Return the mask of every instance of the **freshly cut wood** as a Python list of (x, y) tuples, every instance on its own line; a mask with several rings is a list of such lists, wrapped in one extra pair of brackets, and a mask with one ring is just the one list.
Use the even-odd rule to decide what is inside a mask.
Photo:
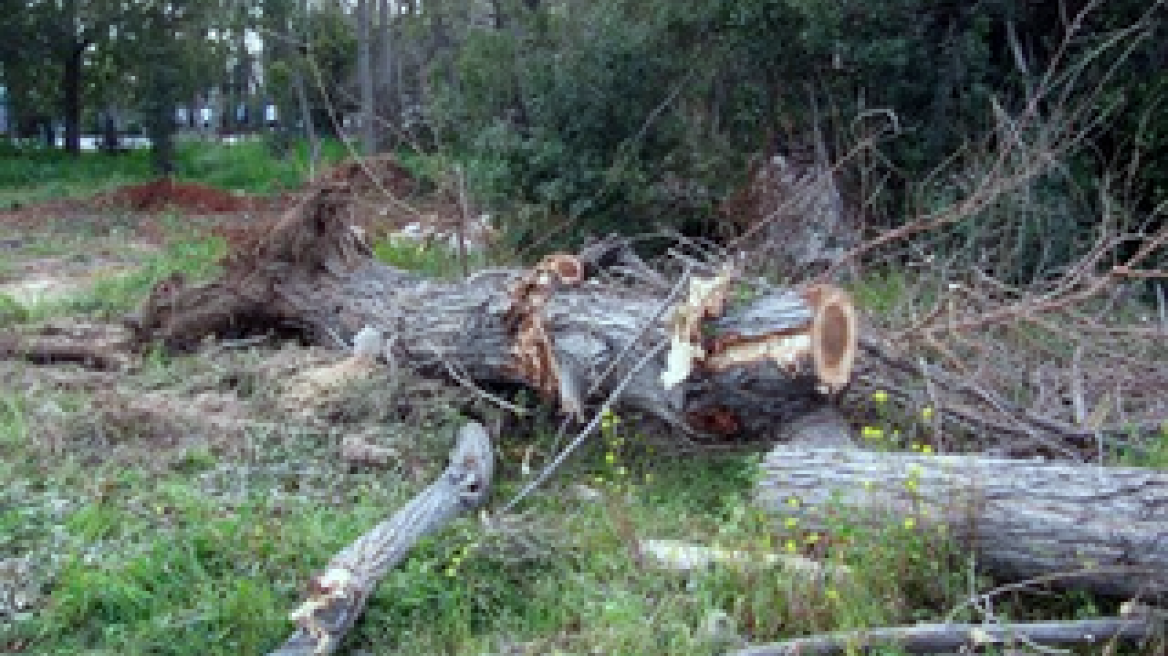
[(441, 477), (393, 515), (359, 538), (335, 556), (323, 572), (312, 578), (309, 587), (309, 597), (291, 616), (299, 627), (283, 646), (270, 653), (280, 656), (302, 656), (330, 654), (337, 650), (345, 633), (352, 627), (378, 582), (389, 570), (402, 560), (421, 537), (444, 526), (461, 513), (477, 507), (486, 497), (493, 473), (494, 461), (489, 435), (481, 425), (471, 422), (461, 429), (448, 466)]
[(961, 649), (983, 649), (990, 646), (1018, 644), (1036, 644), (1049, 647), (1089, 645), (1102, 649), (1110, 643), (1139, 644), (1150, 645), (1158, 641), (1163, 647), (1163, 629), (1151, 617), (1107, 618), (1086, 620), (1004, 624), (926, 624), (839, 632), (756, 646), (732, 652), (731, 656), (825, 656), (854, 653), (880, 647), (892, 647), (911, 654), (934, 654)]
[[(729, 270), (685, 277), (670, 288), (619, 240), (602, 243), (578, 255), (551, 254), (531, 270), (498, 269), (482, 271), (454, 284), (429, 280), (377, 263), (363, 239), (349, 189), (342, 183), (320, 186), (270, 228), (236, 244), (218, 280), (194, 286), (177, 277), (159, 283), (138, 313), (127, 321), (139, 343), (158, 343), (174, 349), (194, 349), (210, 334), (226, 338), (280, 329), (321, 345), (343, 348), (366, 326), (386, 337), (388, 358), (426, 374), (491, 383), (521, 383), (534, 388), (568, 412), (580, 414), (584, 405), (605, 397), (627, 378), (632, 378), (616, 407), (647, 412), (691, 432), (766, 439), (778, 425), (822, 405), (824, 394), (840, 388), (850, 380), (857, 339), (855, 310), (846, 294), (830, 286), (761, 290), (743, 299), (743, 283)], [(596, 274), (612, 263), (620, 266), (627, 282), (602, 282)], [(655, 350), (662, 352), (638, 368), (633, 365)]]
[(1053, 584), (1123, 597), (1168, 598), (1168, 473), (1148, 469), (1012, 460), (963, 455), (927, 455), (870, 452), (856, 449), (800, 448), (778, 446), (766, 456), (755, 500), (765, 508), (785, 517), (798, 516), (801, 526), (822, 526), (829, 517), (902, 524), (910, 516), (921, 531), (941, 527), (976, 553), (981, 568), (1000, 577), (1013, 580), (1050, 575)]

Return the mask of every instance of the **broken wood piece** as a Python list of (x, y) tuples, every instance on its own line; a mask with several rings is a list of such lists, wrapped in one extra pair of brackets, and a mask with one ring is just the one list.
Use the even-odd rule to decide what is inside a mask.
[[(682, 329), (658, 319), (670, 296), (656, 284), (604, 283), (590, 272), (604, 258), (589, 250), (588, 257), (556, 254), (531, 271), (505, 269), (485, 270), (453, 284), (429, 280), (377, 263), (358, 232), (350, 227), (355, 218), (352, 196), (341, 184), (316, 189), (270, 228), (238, 243), (227, 259), (220, 279), (193, 286), (178, 278), (163, 281), (128, 323), (139, 345), (157, 343), (171, 349), (197, 349), (205, 336), (235, 337), (273, 331), (332, 348), (347, 348), (358, 331), (368, 326), (385, 336), (392, 347), (386, 357), (425, 376), (446, 377), (452, 368), (479, 385), (522, 383), (535, 389), (566, 412), (579, 414), (584, 406), (606, 397), (627, 377), (631, 377), (614, 410), (642, 412), (694, 433), (767, 441), (777, 426), (823, 404), (823, 393), (838, 389), (849, 380), (857, 341), (854, 310), (843, 292), (825, 286), (806, 289), (749, 288), (729, 275), (697, 285), (699, 294), (673, 311), (674, 318), (694, 307)], [(666, 357), (661, 346), (673, 340), (681, 355)], [(635, 362), (661, 348), (646, 366), (633, 371)]]
[(75, 364), (99, 371), (123, 371), (130, 368), (133, 362), (128, 352), (118, 350), (118, 345), (104, 342), (95, 342), (90, 338), (77, 339), (66, 336), (25, 337), (11, 336), (0, 336), (0, 358), (22, 359), (38, 365)]
[(1168, 473), (1149, 469), (1093, 466), (960, 455), (923, 455), (842, 449), (777, 446), (765, 457), (755, 502), (783, 518), (796, 518), (802, 528), (823, 530), (828, 520), (851, 518), (858, 523), (912, 525), (916, 530), (942, 532), (975, 552), (980, 568), (1002, 579), (1015, 580), (1074, 572), (1075, 576), (1059, 576), (1052, 584), (1101, 594), (1153, 600), (1168, 597)]
[(354, 624), (379, 580), (403, 559), (420, 538), (443, 527), (459, 514), (477, 507), (485, 498), (492, 479), (494, 460), (489, 436), (481, 424), (470, 422), (461, 428), (448, 466), (438, 479), (394, 514), (357, 539), (333, 558), (323, 572), (310, 579), (308, 599), (290, 615), (297, 625), (295, 632), (283, 645), (271, 653), (280, 656), (301, 656), (331, 654), (339, 648), (343, 636)]
[(1164, 628), (1150, 619), (1136, 617), (1006, 624), (931, 624), (846, 631), (794, 639), (776, 643), (751, 647), (732, 652), (730, 656), (823, 656), (855, 653), (881, 647), (890, 647), (914, 654), (927, 654), (1014, 644), (1023, 642), (1045, 646), (1094, 646), (1098, 648), (1113, 642), (1145, 644), (1157, 642), (1163, 647)]
[(670, 570), (685, 573), (709, 569), (716, 565), (745, 569), (763, 567), (777, 567), (788, 573), (821, 581), (826, 575), (834, 578), (850, 574), (849, 568), (821, 563), (799, 555), (766, 553), (762, 555), (745, 551), (713, 548), (678, 540), (647, 539), (637, 541), (637, 552), (657, 566)]

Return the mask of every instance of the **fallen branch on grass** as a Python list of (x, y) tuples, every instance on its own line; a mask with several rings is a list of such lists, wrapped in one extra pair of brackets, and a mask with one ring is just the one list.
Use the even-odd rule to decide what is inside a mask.
[(975, 648), (1024, 642), (1048, 646), (1100, 646), (1109, 642), (1141, 643), (1163, 638), (1163, 627), (1150, 617), (1133, 617), (1027, 623), (1004, 625), (970, 624), (929, 624), (839, 632), (756, 646), (733, 652), (731, 656), (823, 656), (848, 653), (880, 647), (891, 647), (915, 654), (947, 652), (965, 647)]
[(494, 461), (490, 439), (484, 427), (474, 422), (463, 425), (450, 458), (450, 464), (438, 479), (396, 513), (360, 537), (334, 557), (324, 571), (313, 578), (309, 586), (309, 598), (290, 616), (299, 626), (285, 644), (271, 653), (275, 656), (301, 656), (331, 654), (339, 648), (342, 638), (356, 621), (378, 581), (393, 567), (398, 564), (421, 537), (443, 527), (459, 514), (477, 507), (485, 498), (491, 482)]

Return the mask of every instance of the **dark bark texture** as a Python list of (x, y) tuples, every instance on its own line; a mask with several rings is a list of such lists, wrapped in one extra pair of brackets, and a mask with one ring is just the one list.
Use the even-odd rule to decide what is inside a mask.
[(823, 526), (830, 517), (900, 524), (910, 516), (923, 531), (943, 525), (948, 534), (974, 551), (982, 568), (1006, 581), (1046, 576), (1053, 585), (1124, 597), (1168, 598), (1168, 473), (1147, 469), (989, 458), (967, 455), (925, 455), (779, 446), (766, 457), (757, 493), (758, 504), (783, 516), (798, 516), (802, 527)]
[(566, 410), (576, 411), (604, 396), (631, 375), (617, 408), (648, 413), (690, 433), (767, 439), (775, 427), (824, 403), (822, 370), (832, 369), (833, 381), (846, 380), (855, 343), (854, 324), (845, 319), (851, 308), (830, 306), (832, 295), (787, 289), (761, 293), (745, 302), (689, 309), (695, 343), (701, 352), (679, 384), (666, 388), (661, 375), (671, 366), (663, 353), (636, 369), (643, 356), (671, 340), (671, 324), (661, 316), (685, 302), (665, 286), (603, 283), (587, 276), (615, 258), (629, 262), (634, 256), (613, 247), (555, 259), (541, 270), (483, 270), (458, 283), (430, 281), (376, 262), (364, 242), (347, 188), (342, 185), (316, 190), (272, 227), (237, 245), (219, 280), (191, 287), (176, 277), (158, 284), (139, 312), (127, 321), (141, 343), (158, 343), (173, 349), (195, 349), (208, 335), (234, 336), (286, 328), (317, 344), (346, 349), (357, 332), (368, 325), (386, 337), (386, 357), (429, 375), (466, 377), (481, 384), (518, 383), (535, 387)]

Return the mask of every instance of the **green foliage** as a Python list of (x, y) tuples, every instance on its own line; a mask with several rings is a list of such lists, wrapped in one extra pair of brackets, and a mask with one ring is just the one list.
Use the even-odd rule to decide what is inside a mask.
[[(308, 160), (307, 145), (301, 140), (294, 141), (287, 157), (277, 157), (267, 142), (257, 139), (228, 145), (195, 141), (184, 143), (177, 149), (175, 161), (175, 176), (181, 179), (188, 179), (219, 188), (257, 193), (269, 193), (300, 188), (306, 180), (308, 172)], [(321, 150), (323, 166), (340, 161), (345, 155), (343, 144), (335, 140), (323, 140)]]

